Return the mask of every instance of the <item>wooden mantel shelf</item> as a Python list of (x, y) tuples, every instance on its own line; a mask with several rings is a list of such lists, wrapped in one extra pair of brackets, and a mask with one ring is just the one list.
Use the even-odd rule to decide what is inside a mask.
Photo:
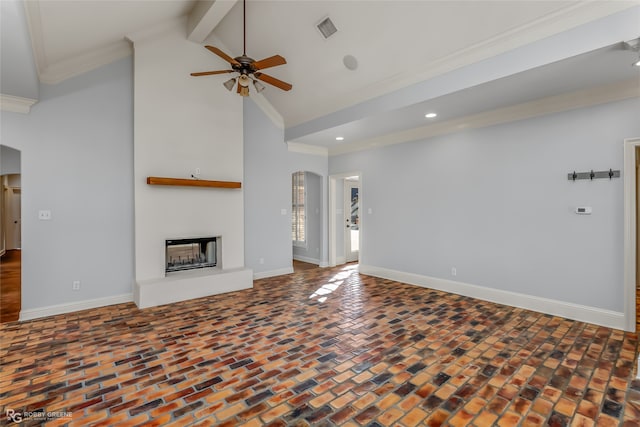
[(192, 179), (169, 178), (163, 177), (147, 177), (147, 184), (152, 185), (184, 186), (218, 188), (241, 188), (241, 182), (223, 181), (216, 181)]

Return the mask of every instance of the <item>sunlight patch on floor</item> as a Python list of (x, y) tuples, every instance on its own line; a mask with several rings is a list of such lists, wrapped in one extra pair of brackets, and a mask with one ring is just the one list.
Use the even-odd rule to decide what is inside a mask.
[(326, 284), (324, 284), (319, 288), (314, 291), (308, 298), (312, 299), (317, 297), (319, 302), (325, 302), (328, 296), (339, 288), (344, 282), (344, 280), (350, 276), (354, 270), (357, 270), (358, 264), (350, 264), (341, 269), (341, 271), (330, 278)]

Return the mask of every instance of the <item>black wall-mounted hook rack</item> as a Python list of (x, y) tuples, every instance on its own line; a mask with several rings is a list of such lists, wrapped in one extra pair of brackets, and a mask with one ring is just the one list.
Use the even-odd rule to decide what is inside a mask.
[(568, 180), (574, 181), (579, 180), (588, 179), (590, 180), (602, 178), (610, 178), (608, 179), (617, 178), (621, 177), (620, 170), (614, 170), (610, 169), (606, 171), (594, 171), (592, 170), (588, 172), (575, 172), (575, 171), (568, 173)]

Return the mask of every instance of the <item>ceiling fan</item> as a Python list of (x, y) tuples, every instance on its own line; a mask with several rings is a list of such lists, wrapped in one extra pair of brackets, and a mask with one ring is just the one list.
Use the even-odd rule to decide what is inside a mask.
[(239, 72), (239, 75), (223, 83), (223, 84), (230, 92), (237, 83), (237, 93), (243, 96), (249, 96), (249, 85), (252, 81), (257, 92), (260, 92), (266, 88), (258, 80), (262, 81), (277, 87), (285, 91), (292, 90), (292, 85), (269, 75), (262, 73), (261, 70), (280, 65), (286, 64), (285, 58), (279, 55), (276, 55), (257, 61), (251, 58), (246, 55), (246, 0), (243, 0), (243, 55), (233, 58), (214, 46), (207, 45), (204, 47), (229, 63), (232, 69), (191, 73), (191, 76), (201, 76)]

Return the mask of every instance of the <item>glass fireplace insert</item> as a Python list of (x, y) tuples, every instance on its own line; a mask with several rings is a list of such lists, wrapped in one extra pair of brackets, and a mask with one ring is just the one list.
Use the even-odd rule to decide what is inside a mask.
[(166, 240), (165, 251), (165, 259), (166, 273), (187, 270), (213, 267), (217, 266), (218, 237), (199, 237), (197, 238), (191, 238)]

